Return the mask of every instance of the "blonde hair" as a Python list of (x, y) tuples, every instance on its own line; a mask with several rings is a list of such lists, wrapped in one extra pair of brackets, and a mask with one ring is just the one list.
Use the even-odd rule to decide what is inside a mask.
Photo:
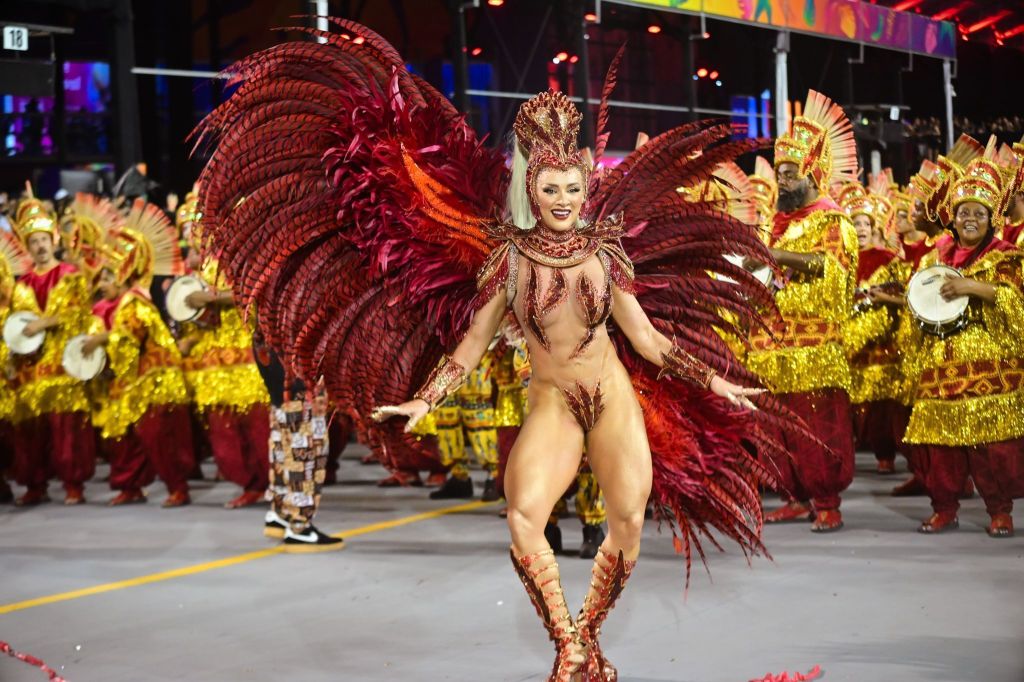
[(510, 135), (512, 151), (511, 177), (506, 196), (506, 206), (508, 218), (513, 225), (522, 230), (530, 230), (536, 226), (537, 221), (533, 214), (526, 184), (528, 161), (528, 154), (518, 141), (518, 137), (513, 133)]
[[(529, 193), (532, 189), (527, 186), (527, 171), (529, 159), (528, 152), (520, 143), (514, 132), (510, 136), (510, 142), (512, 149), (511, 175), (506, 197), (506, 206), (507, 218), (513, 225), (521, 230), (526, 231), (533, 229), (537, 224), (537, 219), (533, 213)], [(586, 223), (581, 217), (577, 219), (577, 228), (583, 227)], [(580, 173), (583, 177), (584, 191), (586, 191), (586, 173)]]

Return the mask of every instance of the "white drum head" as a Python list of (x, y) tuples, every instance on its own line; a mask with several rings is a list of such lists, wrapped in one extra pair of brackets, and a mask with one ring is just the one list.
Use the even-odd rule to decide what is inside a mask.
[(42, 345), (45, 339), (45, 331), (30, 337), (23, 334), (25, 326), (40, 318), (35, 314), (28, 311), (13, 312), (4, 324), (3, 337), (11, 352), (20, 355), (27, 355), (36, 352)]
[(766, 265), (754, 270), (751, 274), (765, 285), (766, 287), (770, 285), (773, 279), (773, 273), (771, 268)]
[[(770, 266), (764, 265), (750, 272), (750, 274), (760, 281), (767, 287), (770, 285), (773, 279), (773, 274)], [(725, 260), (738, 267), (744, 267), (744, 257), (737, 254), (724, 254)], [(737, 283), (731, 278), (722, 276), (721, 279), (733, 283)]]
[(194, 320), (201, 315), (203, 309), (190, 307), (186, 302), (187, 297), (192, 293), (205, 290), (206, 286), (198, 277), (187, 275), (176, 279), (169, 288), (166, 295), (166, 305), (169, 316), (177, 322), (186, 322)]
[(88, 335), (79, 335), (72, 338), (65, 347), (62, 358), (62, 365), (68, 375), (82, 381), (87, 381), (96, 377), (102, 372), (106, 365), (107, 355), (102, 347), (96, 348), (90, 356), (86, 357), (83, 352), (83, 347)]
[(915, 317), (928, 324), (939, 325), (953, 323), (963, 315), (969, 305), (969, 297), (964, 296), (949, 300), (944, 299), (939, 292), (946, 280), (950, 278), (958, 278), (963, 276), (956, 269), (943, 265), (934, 265), (918, 271), (911, 279), (907, 291), (907, 303)]

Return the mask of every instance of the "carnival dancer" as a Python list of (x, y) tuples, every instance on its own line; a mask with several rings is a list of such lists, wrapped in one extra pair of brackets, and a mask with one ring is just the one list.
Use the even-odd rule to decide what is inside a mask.
[(849, 400), (850, 371), (842, 343), (842, 329), (852, 314), (858, 256), (856, 234), (849, 219), (826, 192), (839, 181), (854, 181), (858, 171), (852, 127), (841, 108), (822, 94), (810, 90), (803, 115), (794, 118), (792, 132), (776, 139), (774, 162), (779, 191), (778, 208), (772, 227), (772, 256), (789, 272), (785, 285), (774, 297), (784, 321), (753, 335), (745, 365), (760, 377), (791, 410), (803, 418), (821, 442), (803, 439), (786, 443), (792, 457), (773, 457), (772, 464), (779, 472), (785, 505), (765, 516), (768, 523), (813, 519), (812, 532), (830, 532), (843, 528), (839, 494), (853, 481), (854, 449)]
[[(178, 346), (184, 358), (185, 375), (192, 397), (192, 404), (206, 432), (214, 459), (221, 474), (228, 480), (242, 487), (242, 493), (224, 505), (227, 509), (233, 509), (262, 503), (268, 484), (269, 464), (268, 445), (270, 433), (269, 396), (253, 357), (252, 334), (235, 305), (230, 282), (221, 272), (216, 257), (206, 257), (198, 274), (206, 286), (204, 290), (191, 293), (186, 299), (189, 306), (204, 311), (196, 321), (183, 323), (180, 328)], [(201, 232), (197, 223), (192, 230), (192, 247), (201, 252)]]
[(1024, 392), (1024, 298), (1021, 253), (1011, 244), (994, 236), (1001, 222), (1005, 198), (998, 166), (988, 157), (971, 160), (960, 179), (953, 183), (949, 199), (954, 235), (939, 241), (934, 252), (922, 259), (921, 269), (938, 264), (954, 268), (956, 272), (946, 271), (940, 294), (947, 300), (968, 298), (961, 326), (944, 336), (918, 331), (920, 350), (916, 367), (914, 405), (905, 438), (913, 447), (918, 470), (930, 497), (934, 513), (919, 526), (922, 533), (937, 533), (958, 527), (958, 498), (971, 475), (991, 518), (987, 531), (992, 538), (1012, 536), (1012, 499), (1024, 492)]
[(56, 217), (31, 195), (18, 206), (14, 228), (33, 260), (33, 268), (19, 278), (13, 293), (12, 311), (26, 311), (38, 316), (24, 327), (23, 334), (28, 337), (46, 333), (40, 349), (35, 353), (14, 358), (15, 381), (20, 409), (15, 431), (15, 479), (28, 490), (15, 502), (22, 507), (48, 501), (47, 483), (52, 471), (62, 481), (66, 493), (64, 503), (70, 505), (84, 503), (84, 483), (95, 474), (96, 436), (91, 421), (91, 406), (84, 383), (67, 375), (62, 365), (62, 356), (67, 342), (74, 336), (89, 332), (93, 321), (90, 312), (90, 290), (84, 274), (74, 265), (60, 262), (55, 256), (59, 235)]
[[(7, 477), (14, 463), (14, 427), (18, 414), (18, 406), (16, 388), (5, 370), (0, 376), (0, 503), (11, 503), (14, 498)], [(32, 260), (19, 240), (9, 232), (0, 231), (0, 329), (5, 324), (11, 311), (12, 300), (16, 278), (30, 271), (32, 267)], [(7, 368), (11, 359), (10, 352), (6, 343), (0, 343), (0, 367)]]
[(147, 501), (143, 488), (159, 476), (170, 493), (161, 506), (171, 508), (190, 504), (188, 477), (194, 463), (188, 393), (182, 368), (182, 359), (174, 339), (149, 295), (153, 275), (170, 276), (182, 274), (183, 264), (174, 227), (159, 208), (138, 198), (132, 205), (122, 225), (110, 226), (103, 250), (104, 260), (97, 278), (101, 299), (92, 310), (102, 320), (106, 330), (88, 337), (82, 351), (87, 356), (104, 346), (112, 377), (105, 387), (97, 422), (111, 454), (110, 486), (119, 493), (108, 504), (117, 506)]
[[(627, 156), (620, 165), (593, 177), (576, 144), (581, 115), (561, 93), (544, 93), (523, 105), (516, 120), (513, 169), (509, 176), (501, 152), (485, 148), (443, 96), (406, 71), (400, 55), (378, 35), (352, 21), (333, 21), (360, 42), (310, 28), (323, 42), (294, 43), (269, 49), (230, 68), (242, 86), (200, 125), (200, 138), (219, 138), (201, 181), (200, 206), (223, 267), (236, 285), (241, 305), (257, 305), (261, 330), (306, 379), (324, 376), (333, 403), (362, 419), (405, 415), (408, 423), (382, 423), (372, 430), (384, 446), (420, 447), (406, 431), (457, 390), (482, 356), (510, 307), (525, 330), (531, 358), (530, 410), (509, 459), (506, 481), (514, 566), (557, 647), (552, 679), (563, 681), (580, 672), (600, 681), (618, 677), (599, 649), (598, 632), (635, 565), (652, 479), (656, 507), (677, 534), (680, 551), (689, 553), (705, 529), (716, 528), (749, 550), (760, 547), (756, 485), (772, 478), (749, 453), (779, 448), (764, 429), (784, 421), (773, 397), (728, 381), (753, 381), (714, 331), (720, 308), (737, 313), (741, 325), (758, 324), (771, 299), (758, 281), (722, 257), (730, 252), (772, 261), (753, 229), (703, 203), (688, 203), (675, 191), (680, 179), (704, 180), (715, 165), (755, 146), (747, 141), (730, 141), (729, 126), (701, 122), (663, 133)], [(574, 623), (560, 588), (559, 570), (542, 532), (551, 509), (577, 473), (584, 446), (607, 500), (609, 532), (593, 567), (593, 585)], [(601, 167), (611, 78), (600, 111), (594, 165)], [(709, 270), (728, 275), (739, 284), (716, 279)], [(301, 296), (280, 296), (294, 283)], [(268, 142), (277, 161), (265, 164)]]
[(843, 329), (843, 342), (850, 359), (851, 386), (849, 396), (853, 407), (854, 433), (857, 444), (869, 449), (876, 457), (878, 474), (895, 473), (895, 455), (901, 447), (909, 412), (901, 402), (903, 395), (902, 362), (894, 339), (899, 319), (899, 308), (875, 302), (873, 298), (881, 290), (897, 296), (902, 293), (907, 276), (898, 253), (888, 246), (897, 240), (893, 223), (893, 208), (887, 197), (890, 191), (887, 175), (880, 175), (869, 191), (840, 194), (839, 202), (853, 222), (859, 247), (855, 312)]
[[(918, 268), (922, 259), (934, 251), (939, 240), (947, 235), (946, 228), (952, 221), (949, 205), (949, 194), (953, 185), (963, 174), (965, 167), (984, 152), (984, 147), (968, 134), (962, 134), (947, 153), (938, 157), (935, 161), (924, 160), (916, 174), (911, 177), (908, 190), (912, 204), (910, 218), (914, 233), (924, 235), (924, 239), (914, 242), (903, 240), (906, 278), (908, 283), (910, 277)], [(903, 403), (908, 409), (912, 407), (916, 389), (912, 380), (920, 371), (917, 367), (921, 350), (917, 335), (917, 322), (907, 309), (904, 295), (893, 296), (891, 292), (877, 291), (872, 294), (875, 301), (889, 305), (896, 305), (900, 310), (900, 318), (895, 336), (902, 363), (903, 389)], [(911, 477), (894, 488), (890, 494), (897, 497), (917, 496), (926, 494), (923, 482), (916, 472), (915, 448), (904, 448)], [(973, 483), (968, 479), (961, 497), (970, 497), (973, 493)]]

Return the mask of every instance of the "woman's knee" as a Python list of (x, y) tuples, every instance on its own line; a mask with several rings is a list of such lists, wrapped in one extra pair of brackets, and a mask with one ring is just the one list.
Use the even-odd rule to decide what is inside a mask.
[(513, 538), (524, 537), (537, 533), (543, 533), (544, 524), (550, 513), (546, 514), (541, 513), (531, 506), (513, 504), (509, 504), (507, 514), (507, 523)]
[(622, 510), (614, 514), (609, 511), (609, 516), (608, 521), (610, 528), (614, 534), (638, 542), (642, 532), (645, 519), (645, 507), (640, 507), (636, 509)]

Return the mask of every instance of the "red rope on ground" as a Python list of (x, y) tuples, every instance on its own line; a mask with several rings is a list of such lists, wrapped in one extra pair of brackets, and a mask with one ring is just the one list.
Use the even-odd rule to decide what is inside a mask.
[(0, 641), (0, 652), (29, 664), (38, 668), (49, 676), (49, 679), (53, 682), (67, 682), (63, 677), (59, 676), (57, 672), (49, 667), (41, 660), (31, 655), (14, 650), (7, 642)]
[(779, 675), (769, 674), (762, 678), (757, 678), (749, 682), (807, 682), (821, 678), (822, 673), (821, 667), (815, 664), (814, 668), (805, 675), (801, 673), (795, 673), (791, 674), (785, 671)]

